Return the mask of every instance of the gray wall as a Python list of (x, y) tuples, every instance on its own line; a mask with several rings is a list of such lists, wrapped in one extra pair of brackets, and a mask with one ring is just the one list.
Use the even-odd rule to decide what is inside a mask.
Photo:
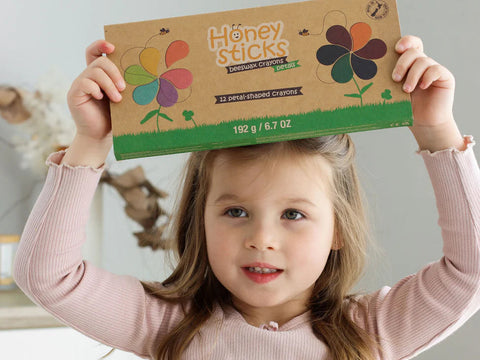
[[(103, 37), (103, 24), (118, 23), (283, 3), (289, 1), (269, 0), (243, 0), (239, 1), (209, 0), (205, 1), (183, 0), (168, 3), (149, 0), (125, 1), (102, 1), (86, 0), (79, 2), (25, 0), (21, 1), (3, 0), (0, 15), (0, 34), (1, 54), (0, 83), (33, 88), (38, 78), (53, 67), (58, 68), (70, 82), (84, 69), (84, 48), (94, 40)], [(368, 271), (368, 276), (358, 288), (372, 291), (382, 285), (389, 285), (441, 256), (441, 241), (433, 193), (421, 158), (415, 154), (416, 144), (407, 128), (352, 134), (358, 148), (358, 161), (360, 172), (369, 200), (377, 240), (384, 253)], [(458, 2), (439, 0), (399, 0), (399, 10), (403, 34), (414, 34), (423, 38), (426, 52), (453, 72), (457, 81), (455, 115), (462, 133), (480, 136), (480, 125), (474, 105), (478, 100), (477, 90), (480, 78), (477, 67), (480, 54), (475, 24), (480, 13), (480, 3), (473, 0)], [(124, 216), (122, 203), (112, 189), (106, 188), (103, 194), (104, 238), (101, 255), (103, 266), (114, 272), (131, 274), (146, 279), (162, 279), (168, 271), (163, 265), (162, 255), (138, 248), (131, 233), (139, 229)], [(18, 156), (0, 142), (0, 213), (10, 204), (29, 193), (34, 183), (28, 171), (17, 169)], [(418, 359), (479, 359), (480, 353), (477, 339), (480, 329), (480, 315), (476, 315), (460, 330), (441, 344), (421, 355)], [(176, 179), (185, 155), (173, 155), (163, 157), (117, 163), (111, 161), (111, 171), (119, 172), (139, 164), (143, 165), (149, 178), (158, 186), (175, 193)], [(0, 224), (0, 233), (21, 232), (30, 204), (27, 200)], [(12, 130), (0, 120), (0, 134), (7, 138)], [(164, 205), (170, 207), (173, 199), (169, 199)]]

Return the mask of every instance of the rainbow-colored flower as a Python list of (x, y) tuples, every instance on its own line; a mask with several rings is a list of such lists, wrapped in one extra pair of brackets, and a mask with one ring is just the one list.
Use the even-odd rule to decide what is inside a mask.
[(137, 86), (133, 92), (133, 98), (134, 102), (140, 105), (146, 105), (151, 103), (155, 98), (160, 106), (166, 107), (170, 107), (176, 104), (178, 100), (178, 93), (177, 89), (186, 89), (192, 84), (193, 78), (192, 74), (188, 69), (181, 68), (169, 69), (174, 63), (186, 57), (189, 52), (189, 48), (188, 43), (178, 40), (171, 43), (168, 47), (165, 54), (165, 63), (167, 70), (159, 75), (163, 62), (163, 58), (162, 54), (158, 49), (151, 47), (145, 48), (140, 54), (140, 65), (131, 65), (125, 70), (124, 77), (126, 82), (132, 85)]

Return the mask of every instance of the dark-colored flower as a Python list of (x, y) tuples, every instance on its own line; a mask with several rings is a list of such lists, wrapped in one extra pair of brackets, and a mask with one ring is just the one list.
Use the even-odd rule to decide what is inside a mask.
[(386, 53), (387, 47), (384, 41), (377, 39), (370, 39), (372, 31), (368, 24), (360, 22), (355, 24), (350, 28), (350, 32), (344, 27), (339, 25), (335, 25), (327, 29), (326, 38), (332, 45), (325, 45), (319, 48), (316, 55), (318, 62), (324, 65), (333, 65), (331, 72), (332, 78), (339, 83), (348, 83), (352, 78), (355, 73), (360, 79), (367, 80), (373, 78), (377, 72), (377, 65), (371, 60), (382, 58)]

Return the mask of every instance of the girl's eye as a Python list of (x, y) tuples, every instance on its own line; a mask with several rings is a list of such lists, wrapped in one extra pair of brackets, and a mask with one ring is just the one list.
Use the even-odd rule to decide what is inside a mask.
[(246, 212), (243, 210), (239, 208), (232, 208), (227, 210), (226, 214), (232, 217), (246, 217)]
[(305, 216), (297, 210), (289, 209), (284, 212), (283, 217), (288, 220), (299, 220)]

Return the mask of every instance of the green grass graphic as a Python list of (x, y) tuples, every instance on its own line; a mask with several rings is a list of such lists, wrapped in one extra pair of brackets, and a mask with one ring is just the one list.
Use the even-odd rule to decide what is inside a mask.
[(158, 155), (247, 145), (277, 141), (320, 136), (402, 126), (408, 126), (412, 124), (412, 114), (410, 101), (397, 102), (372, 104), (342, 108), (331, 111), (323, 111), (319, 110), (300, 114), (294, 114), (276, 117), (267, 117), (235, 120), (221, 123), (217, 125), (199, 125), (190, 129), (180, 129), (161, 132), (151, 132), (132, 135), (114, 136), (114, 147), (115, 155), (118, 160)]

